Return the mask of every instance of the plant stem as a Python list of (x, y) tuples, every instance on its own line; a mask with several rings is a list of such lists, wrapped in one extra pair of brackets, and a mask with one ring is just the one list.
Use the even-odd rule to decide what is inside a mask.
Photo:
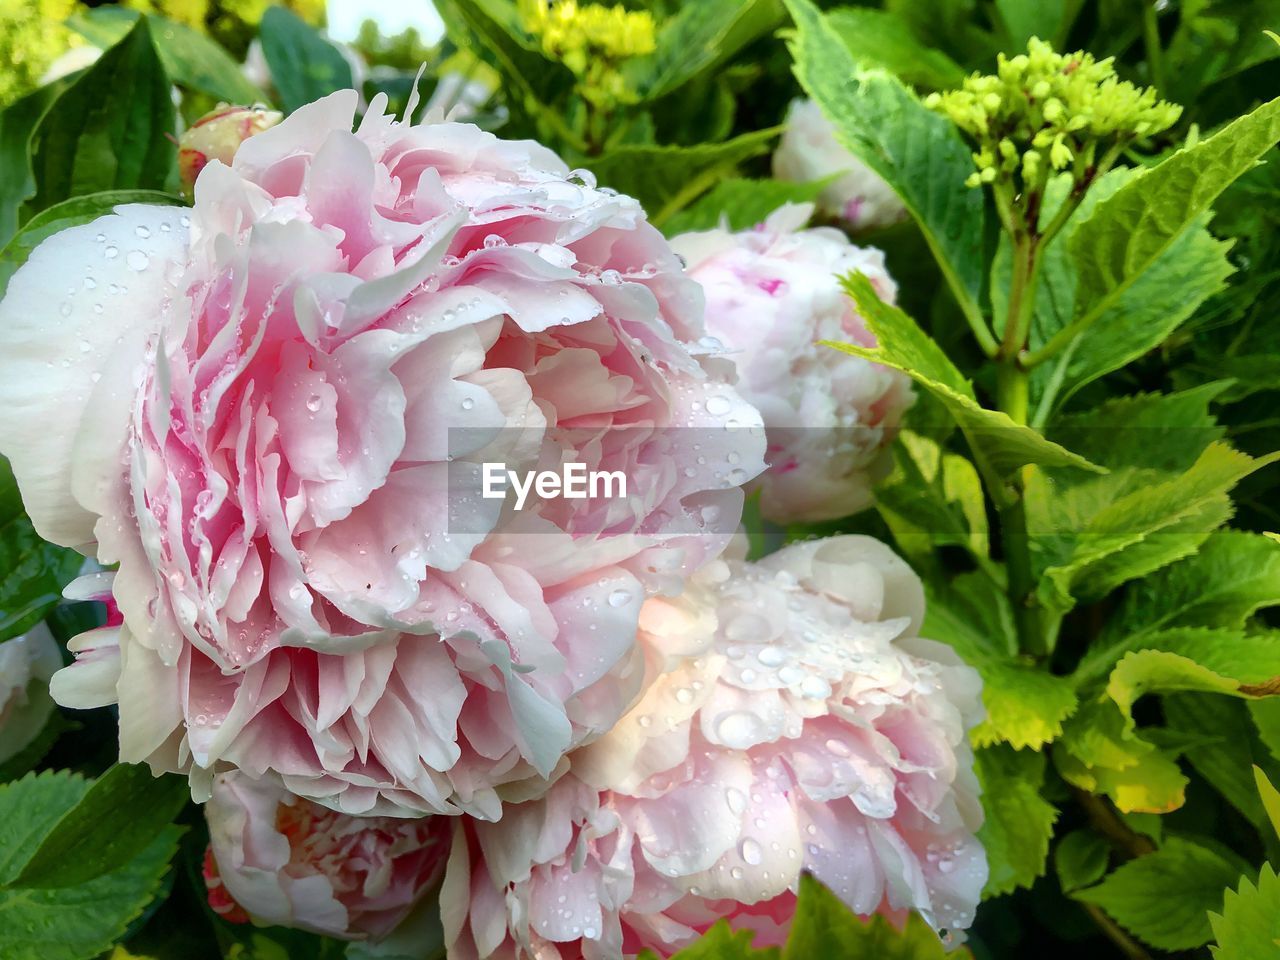
[[(1032, 230), (1022, 225), (1014, 238), (1014, 260), (1007, 317), (997, 360), (997, 407), (1019, 425), (1025, 425), (1028, 419), (1029, 389), (1028, 376), (1020, 362), (1029, 332), (1034, 305), (1036, 275), (1038, 270), (1038, 239)], [(1027, 524), (1023, 470), (1011, 482), (1011, 498), (1000, 507), (1001, 534), (1004, 558), (1008, 570), (1009, 594), (1017, 624), (1021, 649), (1036, 656), (1047, 654), (1044, 635), (1039, 622), (1039, 611), (1034, 599), (1034, 581)]]
[(1083, 902), (1081, 904), (1099, 928), (1129, 960), (1151, 960), (1150, 955), (1139, 943), (1132, 938), (1099, 907), (1093, 903)]
[(1082, 789), (1074, 788), (1073, 793), (1089, 818), (1091, 826), (1108, 839), (1126, 859), (1133, 859), (1151, 853), (1156, 849), (1154, 844), (1149, 838), (1132, 830), (1103, 798)]
[(1155, 0), (1149, 0), (1144, 5), (1143, 27), (1145, 52), (1150, 74), (1151, 85), (1162, 95), (1165, 89), (1165, 82), (1163, 60), (1163, 50), (1159, 34), (1158, 15)]

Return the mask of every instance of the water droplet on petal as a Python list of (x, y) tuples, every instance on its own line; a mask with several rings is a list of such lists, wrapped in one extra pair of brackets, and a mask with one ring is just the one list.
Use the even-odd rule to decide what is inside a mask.
[(742, 859), (748, 864), (753, 866), (758, 865), (762, 862), (762, 850), (758, 842), (750, 838), (746, 838), (741, 842), (739, 850)]

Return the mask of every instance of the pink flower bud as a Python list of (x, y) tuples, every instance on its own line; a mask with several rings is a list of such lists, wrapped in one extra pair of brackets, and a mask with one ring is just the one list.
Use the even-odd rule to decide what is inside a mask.
[(281, 113), (258, 106), (251, 107), (229, 106), (224, 104), (197, 120), (179, 139), (179, 170), (184, 190), (189, 194), (199, 174), (212, 159), (229, 165), (238, 148), (245, 140), (274, 126), (284, 117)]

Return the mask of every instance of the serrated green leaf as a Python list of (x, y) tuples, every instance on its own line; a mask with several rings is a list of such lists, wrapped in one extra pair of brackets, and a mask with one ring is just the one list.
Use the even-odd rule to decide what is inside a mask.
[(779, 131), (773, 128), (744, 134), (728, 141), (690, 146), (624, 145), (613, 148), (601, 156), (583, 159), (583, 166), (596, 175), (600, 184), (630, 195), (640, 201), (655, 225), (663, 226), (666, 220), (730, 173), (743, 161), (765, 152)]
[[(12, 887), (0, 888), (0, 955), (7, 960), (90, 960), (105, 951), (154, 896), (175, 850), (180, 830), (169, 826), (128, 865), (74, 888), (44, 890)], [(0, 786), (0, 882), (10, 881), (63, 814), (77, 803), (88, 789), (87, 782), (64, 772), (41, 774)]]
[(882, 301), (866, 277), (859, 273), (844, 278), (845, 289), (854, 300), (871, 334), (876, 338), (877, 347), (865, 347), (853, 344), (827, 342), (828, 346), (899, 370), (909, 375), (943, 404), (965, 434), (981, 464), (998, 478), (1007, 479), (1025, 465), (1032, 464), (1106, 472), (1087, 460), (1052, 442), (1030, 428), (1016, 423), (1003, 412), (983, 408), (976, 401), (972, 386), (939, 347), (903, 311)]
[(789, 41), (797, 79), (833, 123), (838, 140), (893, 188), (917, 222), (964, 312), (980, 324), (983, 275), (984, 200), (981, 191), (965, 189), (963, 185), (973, 168), (970, 150), (949, 120), (924, 107), (900, 81), (884, 70), (867, 69), (858, 62), (837, 31), (809, 0), (785, 0), (797, 27)]
[(999, 896), (1021, 888), (1029, 888), (1044, 872), (1057, 811), (1040, 793), (1046, 766), (1044, 754), (1026, 750), (1017, 751), (1004, 745), (978, 749), (975, 758), (975, 772), (982, 786), (982, 797), (985, 819), (978, 835), (987, 854), (990, 871), (983, 897)]
[(1280, 544), (1263, 536), (1230, 530), (1211, 535), (1197, 554), (1165, 568), (1130, 586), (1119, 608), (1111, 616), (1077, 670), (1081, 676), (1095, 676), (1108, 669), (1125, 650), (1140, 649), (1151, 636), (1173, 627), (1200, 626), (1238, 629), (1258, 608), (1280, 604)]
[(41, 211), (67, 198), (107, 190), (138, 189), (162, 190), (176, 178), (176, 148), (169, 138), (176, 134), (176, 118), (169, 79), (155, 49), (146, 19), (141, 19), (120, 43), (105, 52), (100, 59), (64, 91), (42, 117), (32, 137), (33, 169), (37, 189), (30, 208)]
[(953, 59), (943, 52), (920, 42), (901, 19), (886, 11), (865, 7), (838, 7), (826, 14), (827, 22), (846, 45), (858, 63), (886, 69), (907, 83), (928, 89), (942, 90), (960, 86), (966, 73)]
[(701, 198), (666, 221), (663, 230), (669, 237), (686, 232), (710, 230), (719, 227), (723, 220), (731, 230), (744, 230), (764, 221), (771, 213), (787, 203), (804, 203), (814, 201), (829, 181), (822, 180), (805, 183), (795, 183), (769, 179), (755, 180), (739, 178), (728, 178), (719, 183)]
[(20, 494), (7, 460), (0, 458), (0, 569), (5, 573), (0, 579), (0, 641), (21, 634), (42, 620), (51, 608), (60, 601), (62, 588), (76, 575), (83, 563), (83, 557), (73, 551), (48, 543), (36, 533), (25, 513)]
[(1054, 865), (1061, 889), (1067, 893), (1092, 884), (1102, 878), (1108, 868), (1111, 846), (1105, 838), (1091, 829), (1084, 828), (1070, 832), (1061, 838), (1054, 850)]
[(895, 541), (912, 559), (927, 560), (937, 547), (950, 545), (964, 548), (994, 576), (1004, 576), (987, 560), (990, 550), (985, 498), (979, 477), (972, 463), (964, 457), (944, 451), (934, 440), (905, 429), (891, 449), (896, 469), (876, 490), (876, 507), (894, 532)]
[(180, 199), (170, 194), (147, 190), (113, 190), (74, 197), (54, 205), (33, 216), (0, 251), (0, 295), (2, 295), (10, 278), (43, 240), (64, 229), (92, 221), (111, 212), (118, 205), (132, 203), (145, 203), (167, 205), (181, 205)]
[(260, 39), (272, 80), (285, 110), (291, 112), (306, 104), (339, 90), (351, 88), (354, 84), (350, 65), (340, 51), (313, 27), (282, 5), (268, 8), (261, 21)]
[(1096, 886), (1074, 892), (1073, 897), (1100, 906), (1108, 915), (1148, 944), (1166, 950), (1190, 949), (1206, 944), (1212, 935), (1207, 911), (1221, 909), (1224, 890), (1237, 880), (1239, 873), (1237, 865), (1209, 847), (1182, 837), (1169, 837), (1158, 850), (1125, 863)]
[(1250, 721), (1248, 707), (1269, 701), (1257, 701), (1247, 704), (1227, 696), (1192, 694), (1172, 694), (1161, 699), (1162, 714), (1169, 728), (1192, 736), (1209, 737), (1211, 742), (1186, 749), (1184, 756), (1204, 779), (1265, 836), (1267, 827), (1266, 813), (1249, 770), (1259, 764), (1280, 776), (1280, 766), (1268, 752)]
[[(1150, 571), (1150, 551), (1136, 555), (1139, 562), (1130, 569), (1121, 555), (1128, 548), (1191, 521), (1200, 522), (1222, 516), (1221, 512), (1206, 514), (1206, 510), (1223, 503), (1226, 493), (1245, 477), (1280, 457), (1255, 459), (1221, 442), (1212, 443), (1185, 473), (1161, 476), (1139, 471), (1117, 472), (1082, 484), (1057, 497), (1044, 479), (1031, 480), (1039, 501), (1052, 509), (1052, 530), (1030, 529), (1038, 548), (1066, 548), (1060, 557), (1043, 571), (1038, 593), (1042, 606), (1060, 616), (1072, 608), (1077, 600), (1098, 600), (1120, 584)], [(1165, 551), (1182, 549), (1176, 542), (1159, 547)], [(1182, 535), (1194, 538), (1197, 532), (1184, 531)]]
[(1255, 960), (1276, 955), (1280, 950), (1280, 880), (1271, 864), (1264, 864), (1256, 884), (1245, 878), (1240, 878), (1238, 889), (1226, 891), (1220, 913), (1210, 912), (1209, 921), (1216, 944), (1211, 948), (1215, 960)]
[(1037, 749), (1056, 738), (1078, 704), (1074, 684), (1070, 678), (1053, 675), (1016, 655), (1016, 637), (1012, 611), (1005, 596), (990, 579), (976, 572), (958, 576), (949, 586), (936, 583), (926, 585), (927, 601), (923, 634), (949, 645), (982, 676), (985, 719), (970, 732), (971, 742), (981, 747), (1006, 742), (1017, 748)]
[(1075, 310), (1077, 331), (1085, 330), (1125, 292), (1187, 228), (1196, 222), (1228, 185), (1251, 168), (1280, 138), (1280, 99), (1270, 101), (1224, 127), (1214, 135), (1176, 153), (1154, 167), (1141, 170), (1096, 208), (1068, 240), (1078, 274)]
[(92, 784), (83, 797), (62, 817), (29, 858), (21, 873), (11, 882), (15, 887), (48, 888), (77, 886), (127, 864), (152, 843), (190, 799), (190, 790), (185, 777), (168, 774), (156, 777), (146, 765), (117, 763)]
[(1056, 767), (1066, 781), (1086, 791), (1108, 795), (1123, 813), (1167, 813), (1183, 805), (1188, 782), (1173, 757), (1135, 732), (1133, 722), (1106, 696), (1099, 699), (1086, 701), (1066, 723), (1053, 758)]
[[(267, 101), (266, 95), (246, 78), (238, 63), (215, 41), (185, 25), (154, 14), (148, 14), (152, 38), (168, 76), (176, 84), (234, 104), (248, 105)], [(116, 6), (79, 9), (67, 21), (67, 26), (101, 48), (111, 47), (126, 35), (141, 15), (138, 11)]]
[(863, 958), (881, 960), (972, 960), (972, 955), (964, 948), (948, 952), (935, 932), (916, 914), (911, 914), (901, 932), (879, 914), (865, 921), (856, 915), (833, 893), (806, 873), (801, 879), (799, 898), (788, 941), (782, 953), (782, 960), (813, 960), (817, 958)]

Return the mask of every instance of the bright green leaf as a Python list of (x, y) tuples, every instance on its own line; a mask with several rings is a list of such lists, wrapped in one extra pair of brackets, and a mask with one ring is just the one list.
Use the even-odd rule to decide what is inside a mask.
[(1069, 245), (1077, 267), (1076, 330), (1083, 331), (1109, 308), (1187, 228), (1196, 222), (1230, 183), (1250, 169), (1280, 138), (1280, 99), (1275, 99), (1231, 123), (1208, 138), (1177, 152), (1156, 166), (1141, 170), (1099, 205), (1070, 238)]
[(1208, 912), (1222, 907), (1224, 889), (1236, 882), (1239, 876), (1238, 866), (1214, 850), (1183, 837), (1169, 837), (1158, 850), (1123, 864), (1098, 885), (1073, 893), (1076, 898), (1099, 906), (1124, 927), (1152, 946), (1167, 950), (1193, 949), (1209, 941), (1212, 934)]
[(1238, 889), (1226, 891), (1219, 913), (1209, 913), (1209, 920), (1216, 945), (1211, 949), (1216, 960), (1255, 960), (1276, 955), (1280, 950), (1280, 880), (1271, 864), (1264, 864), (1256, 884), (1245, 878), (1240, 878)]
[(983, 273), (984, 202), (982, 192), (962, 186), (973, 169), (970, 150), (949, 120), (923, 106), (905, 86), (888, 72), (861, 66), (840, 35), (809, 0), (785, 0), (797, 27), (790, 41), (797, 80), (831, 120), (841, 143), (891, 185), (918, 223), (964, 312), (979, 323)]
[[(743, 930), (733, 931), (726, 920), (719, 920), (698, 941), (675, 954), (673, 960), (777, 960), (779, 953), (778, 948), (758, 949), (751, 946), (752, 932)], [(647, 951), (640, 956), (645, 960), (658, 960), (653, 953)]]
[(866, 347), (845, 343), (827, 343), (832, 347), (902, 371), (910, 376), (944, 405), (968, 439), (982, 465), (997, 478), (1007, 479), (1021, 467), (1029, 464), (1103, 471), (1089, 461), (1050, 441), (1032, 429), (1018, 424), (1002, 412), (981, 407), (975, 399), (972, 386), (940, 348), (903, 311), (881, 300), (865, 275), (854, 274), (844, 279), (846, 290), (854, 299), (870, 333), (876, 338), (877, 347)]
[(1124, 650), (1141, 649), (1150, 636), (1174, 627), (1203, 626), (1239, 629), (1258, 608), (1280, 604), (1280, 543), (1255, 534), (1233, 531), (1210, 535), (1198, 553), (1130, 585), (1119, 608), (1110, 616), (1098, 639), (1082, 661), (1078, 673), (1090, 677), (1110, 668)]
[(176, 134), (176, 118), (169, 79), (154, 46), (146, 20), (141, 18), (134, 28), (70, 86), (46, 112), (32, 136), (33, 167), (37, 190), (31, 207), (37, 212), (68, 198), (105, 190), (142, 189), (162, 190), (176, 178), (176, 146), (168, 139)]
[(882, 916), (876, 915), (867, 920), (857, 917), (837, 896), (808, 874), (802, 876), (798, 902), (789, 937), (782, 954), (783, 960), (815, 960), (819, 958), (847, 958), (853, 960), (972, 960), (970, 952), (964, 949), (948, 951), (934, 931), (915, 913), (910, 915), (904, 929), (899, 931)]
[(1252, 768), (1260, 799), (1270, 824), (1275, 835), (1280, 837), (1280, 793), (1260, 767), (1254, 764)]
[(1040, 793), (1044, 778), (1046, 762), (1044, 754), (1026, 750), (1018, 751), (1003, 745), (977, 750), (974, 769), (982, 786), (982, 797), (985, 819), (978, 835), (986, 851), (990, 870), (989, 879), (983, 892), (985, 897), (1003, 895), (1019, 888), (1029, 888), (1044, 872), (1057, 811)]

